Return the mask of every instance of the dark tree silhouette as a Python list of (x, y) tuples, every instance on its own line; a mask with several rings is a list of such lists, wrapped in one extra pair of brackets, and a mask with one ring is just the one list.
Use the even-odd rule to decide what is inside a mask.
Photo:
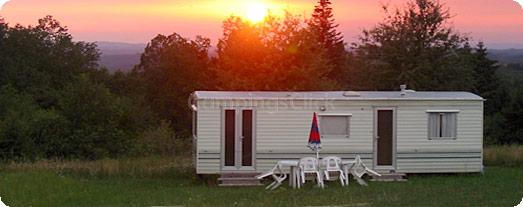
[[(329, 0), (319, 0), (313, 11), (311, 19), (308, 22), (309, 28), (311, 32), (309, 35), (317, 39), (317, 50), (325, 50), (324, 54), (325, 54), (328, 64), (332, 65), (332, 71), (328, 74), (331, 78), (341, 82), (345, 80), (343, 75), (346, 59), (345, 44), (341, 32), (337, 31), (339, 24), (336, 23), (334, 18), (332, 4)], [(322, 54), (320, 51), (318, 54)]]
[(388, 16), (375, 27), (369, 30), (364, 30), (357, 43), (353, 46), (355, 51), (354, 55), (355, 65), (351, 74), (358, 75), (359, 84), (368, 89), (389, 90), (396, 90), (400, 84), (407, 84), (412, 88), (419, 90), (470, 90), (473, 86), (473, 66), (470, 62), (470, 48), (465, 47), (469, 38), (456, 32), (448, 23), (452, 16), (447, 8), (436, 0), (414, 0), (409, 2), (403, 10), (397, 10), (390, 13), (387, 7), (383, 7)]
[(488, 52), (483, 42), (479, 42), (475, 48), (474, 59), (474, 69), (475, 81), (474, 85), (473, 92), (487, 99), (485, 106), (485, 112), (487, 115), (491, 115), (497, 111), (500, 111), (501, 107), (505, 104), (503, 100), (507, 94), (503, 95), (500, 86), (501, 83), (496, 73), (499, 67), (497, 61), (492, 60), (488, 58)]
[(237, 17), (231, 17), (224, 22), (224, 35), (218, 43), (217, 57), (214, 62), (214, 68), (216, 72), (218, 83), (218, 88), (228, 90), (319, 90), (332, 88), (338, 83), (327, 76), (332, 69), (323, 50), (317, 50), (317, 42), (316, 38), (311, 38), (308, 27), (296, 17), (288, 15), (283, 20), (272, 17), (267, 18), (265, 22), (258, 24), (251, 24)]
[(160, 35), (156, 36), (147, 46), (141, 58), (140, 64), (135, 67), (134, 72), (143, 77), (145, 83), (146, 98), (154, 111), (162, 118), (171, 121), (174, 128), (182, 132), (187, 132), (190, 127), (190, 121), (191, 117), (187, 105), (187, 99), (192, 91), (208, 89), (210, 87), (204, 87), (212, 84), (214, 77), (208, 69), (209, 62), (208, 51), (210, 44), (210, 40), (202, 37), (197, 37), (195, 41), (184, 38), (177, 33), (168, 36)]

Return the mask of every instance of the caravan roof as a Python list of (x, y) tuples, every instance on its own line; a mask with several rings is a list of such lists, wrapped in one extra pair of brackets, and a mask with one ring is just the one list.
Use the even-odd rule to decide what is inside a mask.
[(229, 100), (236, 99), (249, 99), (260, 100), (283, 99), (308, 100), (322, 100), (326, 99), (333, 100), (472, 100), (483, 101), (484, 99), (479, 96), (469, 92), (442, 91), (418, 92), (410, 90), (403, 91), (405, 92), (397, 91), (326, 91), (304, 92), (289, 92), (283, 91), (281, 92), (271, 91), (200, 91), (194, 92), (193, 97), (197, 99), (225, 99)]

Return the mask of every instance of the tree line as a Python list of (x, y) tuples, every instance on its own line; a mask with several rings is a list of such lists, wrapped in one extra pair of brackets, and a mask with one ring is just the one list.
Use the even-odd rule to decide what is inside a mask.
[(99, 53), (94, 43), (75, 42), (64, 26), (50, 16), (41, 19), (36, 26), (9, 25), (0, 20), (0, 159), (6, 160), (21, 159), (62, 158), (98, 159), (103, 157), (138, 156), (150, 154), (166, 155), (188, 151), (191, 115), (186, 103), (189, 94), (196, 90), (255, 90), (259, 91), (360, 90), (396, 90), (400, 84), (407, 84), (414, 90), (456, 90), (473, 92), (487, 99), (485, 106), (485, 141), (489, 144), (523, 143), (522, 119), (523, 87), (513, 87), (497, 75), (498, 62), (489, 59), (483, 42), (473, 46), (469, 37), (458, 32), (449, 23), (453, 15), (446, 6), (434, 0), (412, 0), (403, 9), (384, 8), (385, 18), (373, 27), (362, 31), (357, 41), (350, 44), (345, 42), (333, 15), (333, 8), (329, 0), (319, 0), (310, 17), (306, 18), (288, 13), (282, 17), (269, 16), (261, 23), (253, 23), (232, 15), (223, 22), (223, 35), (218, 41), (215, 57), (210, 55), (211, 40), (200, 36), (190, 40), (176, 33), (156, 36), (147, 45), (139, 63), (132, 71), (111, 73), (98, 65)]

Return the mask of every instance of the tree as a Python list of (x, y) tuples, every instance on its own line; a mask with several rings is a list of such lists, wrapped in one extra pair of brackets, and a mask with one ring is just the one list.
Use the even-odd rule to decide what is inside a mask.
[(357, 75), (357, 83), (367, 89), (380, 90), (395, 90), (401, 84), (408, 84), (411, 88), (419, 90), (470, 90), (473, 86), (473, 70), (470, 61), (470, 49), (465, 46), (468, 42), (468, 38), (456, 32), (448, 25), (451, 15), (448, 9), (438, 2), (433, 0), (413, 0), (408, 3), (404, 10), (397, 10), (390, 14), (387, 6), (383, 8), (387, 15), (385, 19), (375, 27), (369, 30), (364, 30), (357, 43), (353, 45), (354, 52), (351, 64), (355, 65), (350, 73), (352, 75)]
[[(3, 42), (3, 41), (7, 32), (8, 28), (8, 26), (5, 22), (3, 18), (0, 15), (0, 42), (4, 43)], [(1, 50), (4, 47), (0, 47)]]
[(24, 160), (26, 159), (33, 160), (37, 158), (43, 158), (47, 157), (55, 152), (55, 146), (59, 145), (63, 140), (63, 128), (65, 120), (56, 110), (41, 109), (30, 95), (21, 93), (8, 84), (0, 88), (0, 160), (13, 159)]
[(488, 100), (485, 104), (485, 114), (491, 115), (497, 111), (501, 111), (501, 109), (505, 103), (506, 100), (504, 100), (507, 94), (500, 88), (501, 83), (496, 73), (499, 66), (498, 67), (497, 61), (489, 59), (487, 49), (483, 42), (479, 42), (477, 46), (473, 55), (474, 59), (474, 78), (475, 82), (474, 85), (473, 92)]
[(224, 35), (218, 42), (217, 57), (213, 62), (213, 66), (216, 72), (218, 81), (217, 87), (226, 90), (322, 90), (336, 87), (337, 82), (328, 77), (332, 69), (325, 54), (325, 50), (317, 50), (317, 39), (311, 36), (306, 24), (294, 16), (288, 14), (282, 19), (270, 16), (263, 22), (258, 24), (251, 24), (238, 17), (231, 17), (224, 22)]
[(333, 12), (332, 3), (328, 0), (319, 0), (312, 14), (312, 18), (308, 22), (311, 36), (317, 39), (317, 50), (325, 50), (325, 57), (333, 68), (328, 76), (339, 81), (343, 81), (343, 70), (345, 66), (346, 52), (342, 34), (335, 29), (340, 25), (335, 23)]
[(507, 107), (503, 108), (502, 112), (504, 121), (503, 124), (505, 126), (498, 128), (504, 130), (505, 134), (502, 134), (505, 136), (498, 136), (498, 143), (503, 144), (523, 144), (523, 128), (520, 127), (523, 126), (523, 87), (519, 87), (512, 95), (511, 99)]
[[(7, 23), (5, 23), (5, 21), (0, 15), (0, 43), (2, 43), (3, 44), (6, 37), (6, 34), (9, 28)], [(3, 47), (0, 47), (0, 49), (3, 49)], [(0, 53), (2, 52), (1, 50)]]
[(76, 81), (68, 83), (61, 92), (62, 96), (59, 102), (59, 109), (61, 113), (67, 120), (67, 125), (62, 129), (66, 134), (66, 140), (63, 141), (61, 148), (57, 151), (68, 157), (75, 157), (93, 159), (98, 159), (106, 157), (116, 157), (120, 155), (124, 155), (131, 151), (139, 133), (149, 129), (151, 123), (144, 122), (140, 116), (135, 116), (141, 112), (136, 110), (129, 99), (122, 97), (115, 96), (103, 83), (98, 83), (90, 79), (86, 73), (77, 77)]
[(233, 90), (266, 90), (273, 87), (272, 80), (273, 69), (270, 62), (271, 52), (266, 48), (261, 35), (262, 33), (260, 24), (252, 24), (243, 20), (238, 17), (231, 17), (223, 22), (223, 36), (219, 41), (217, 47), (217, 58), (214, 63), (215, 69), (218, 76), (218, 81), (217, 85), (220, 89)]
[(4, 35), (0, 40), (0, 85), (10, 85), (21, 92), (28, 93), (34, 96), (36, 101), (42, 106), (46, 108), (52, 108), (57, 102), (57, 91), (62, 89), (64, 85), (74, 80), (77, 75), (86, 71), (96, 69), (99, 55), (95, 44), (82, 42), (74, 42), (66, 27), (61, 26), (59, 22), (50, 16), (44, 18), (39, 20), (37, 26), (26, 26), (16, 25), (13, 27), (7, 27), (4, 23), (1, 30)]
[(120, 87), (124, 84), (134, 86), (135, 79), (124, 76), (114, 76), (97, 66), (98, 52), (94, 43), (74, 42), (66, 27), (60, 25), (58, 21), (49, 16), (39, 20), (37, 26), (26, 26), (16, 25), (12, 27), (0, 21), (0, 159), (28, 159), (32, 160), (42, 158), (82, 158), (94, 159), (127, 155), (136, 147), (138, 138), (146, 131), (155, 128), (156, 117), (151, 115), (140, 99), (133, 99), (141, 96), (141, 91), (136, 92), (130, 87)]
[(517, 113), (517, 109), (513, 109), (514, 102), (518, 100), (510, 100), (517, 97), (510, 94), (506, 87), (509, 84), (502, 82), (497, 73), (499, 66), (497, 62), (488, 58), (488, 53), (487, 49), (482, 42), (479, 42), (474, 50), (472, 57), (472, 62), (474, 66), (474, 86), (472, 91), (486, 99), (484, 107), (485, 119), (484, 125), (485, 131), (485, 142), (489, 144), (505, 144), (513, 141), (518, 142), (512, 135), (520, 132), (512, 127), (512, 124), (506, 124), (509, 123), (515, 123), (519, 120), (513, 118), (515, 117), (510, 114)]
[(189, 96), (193, 91), (207, 89), (214, 77), (208, 69), (209, 62), (208, 51), (210, 44), (210, 40), (202, 37), (197, 37), (196, 40), (190, 40), (182, 37), (175, 33), (168, 36), (160, 35), (156, 36), (147, 46), (144, 53), (142, 54), (140, 64), (136, 66), (133, 73), (139, 74), (144, 80), (147, 101), (155, 112), (162, 118), (171, 121), (175, 129), (188, 133), (188, 128), (190, 128), (190, 112), (187, 106), (187, 100)]
[[(344, 45), (343, 40), (343, 35), (335, 29), (340, 25), (335, 23), (335, 20), (333, 16), (331, 4), (330, 0), (319, 0), (312, 14), (312, 18), (308, 22), (310, 29), (314, 31), (317, 36), (318, 40), (318, 44), (325, 48), (330, 49), (336, 49), (336, 47)], [(335, 50), (331, 52), (336, 52)]]

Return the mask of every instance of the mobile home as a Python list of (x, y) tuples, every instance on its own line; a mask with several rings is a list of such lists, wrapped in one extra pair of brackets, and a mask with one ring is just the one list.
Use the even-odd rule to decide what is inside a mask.
[(189, 104), (193, 112), (193, 121), (194, 163), (198, 174), (218, 174), (226, 172), (262, 172), (270, 169), (280, 159), (297, 159), (307, 156), (314, 156), (314, 152), (306, 147), (314, 111), (318, 116), (322, 145), (320, 156), (336, 155), (344, 159), (352, 159), (359, 154), (367, 166), (382, 172), (413, 173), (447, 173), (478, 172), (482, 170), (483, 120), (483, 98), (469, 92), (418, 92), (404, 89), (400, 91), (381, 92), (373, 91), (292, 92), (262, 92), (198, 91), (193, 93), (189, 99)]

